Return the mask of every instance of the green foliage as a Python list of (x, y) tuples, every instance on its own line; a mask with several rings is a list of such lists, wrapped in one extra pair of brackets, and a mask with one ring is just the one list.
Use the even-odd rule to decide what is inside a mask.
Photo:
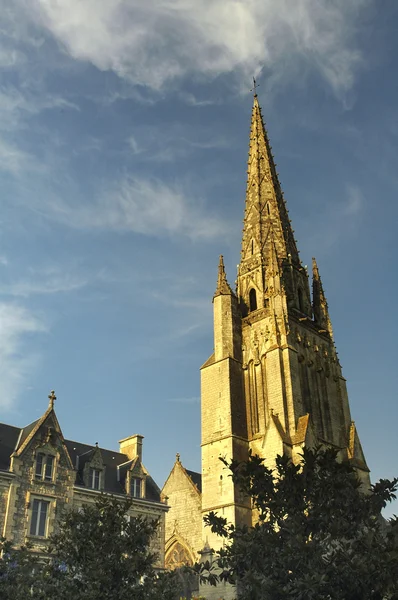
[(95, 504), (85, 506), (79, 511), (74, 509), (66, 512), (57, 533), (51, 537), (47, 560), (36, 557), (25, 548), (15, 551), (3, 539), (2, 546), (2, 559), (0, 563), (0, 599), (5, 600), (59, 600), (175, 600), (175, 585), (173, 573), (157, 574), (153, 567), (156, 557), (149, 549), (149, 544), (157, 529), (157, 522), (140, 517), (127, 518), (131, 503), (130, 499), (122, 502), (102, 495)]
[(381, 509), (394, 498), (398, 480), (383, 480), (372, 486), (371, 493), (364, 493), (354, 470), (349, 463), (336, 461), (337, 453), (331, 449), (313, 451), (305, 449), (301, 465), (295, 465), (286, 457), (277, 457), (275, 471), (269, 470), (258, 456), (250, 456), (248, 461), (243, 463), (222, 461), (230, 468), (233, 480), (250, 499), (258, 515), (258, 523), (252, 528), (236, 528), (214, 513), (208, 515), (205, 520), (212, 530), (230, 542), (216, 556), (216, 569), (209, 564), (198, 567), (202, 580), (214, 585), (219, 580), (237, 583), (241, 598), (248, 600), (398, 600), (398, 557), (397, 548), (398, 526), (396, 516), (387, 523), (381, 516)]

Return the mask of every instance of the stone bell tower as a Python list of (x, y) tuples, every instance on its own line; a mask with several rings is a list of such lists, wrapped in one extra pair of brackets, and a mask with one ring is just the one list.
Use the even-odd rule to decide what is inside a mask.
[[(202, 453), (202, 508), (204, 515), (212, 509), (233, 523), (248, 523), (251, 519), (251, 509), (240, 495), (218, 457), (244, 459), (250, 449), (272, 465), (276, 455), (286, 453), (296, 461), (303, 446), (323, 444), (337, 448), (342, 456), (352, 461), (364, 483), (369, 481), (368, 470), (356, 429), (351, 417), (345, 381), (335, 347), (328, 307), (315, 258), (312, 267), (312, 298), (307, 270), (301, 263), (257, 97), (255, 93), (251, 121), (247, 185), (241, 253), (236, 292), (231, 289), (227, 281), (222, 256), (220, 260), (217, 287), (213, 300), (214, 312), (214, 352), (201, 369)], [(215, 549), (221, 544), (205, 527), (203, 537)]]

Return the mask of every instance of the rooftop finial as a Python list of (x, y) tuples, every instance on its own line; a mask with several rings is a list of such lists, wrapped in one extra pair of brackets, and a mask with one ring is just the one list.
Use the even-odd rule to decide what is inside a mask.
[(177, 452), (176, 455), (176, 461), (179, 462), (180, 462), (180, 453)]
[(253, 87), (250, 91), (254, 92), (254, 97), (258, 96), (256, 91), (260, 84), (257, 84), (256, 80), (253, 76)]
[(54, 390), (52, 390), (48, 396), (49, 400), (49, 408), (53, 409), (54, 407), (54, 401), (56, 400), (56, 396)]

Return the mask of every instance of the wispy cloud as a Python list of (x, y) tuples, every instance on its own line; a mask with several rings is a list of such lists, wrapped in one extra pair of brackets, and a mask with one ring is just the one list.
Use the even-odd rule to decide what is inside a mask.
[(26, 350), (26, 337), (46, 331), (46, 326), (43, 321), (27, 309), (21, 306), (5, 303), (0, 303), (0, 406), (4, 409), (12, 408), (22, 388), (25, 384), (27, 376), (31, 373), (37, 361), (37, 354)]
[(347, 183), (341, 200), (337, 200), (333, 204), (327, 203), (317, 206), (317, 219), (319, 219), (319, 227), (316, 226), (316, 220), (313, 219), (305, 224), (304, 231), (307, 226), (309, 230), (301, 236), (301, 245), (308, 254), (316, 247), (318, 255), (323, 252), (328, 252), (340, 242), (344, 240), (351, 239), (358, 227), (358, 223), (366, 204), (363, 192), (357, 184)]
[(0, 255), (0, 265), (4, 266), (8, 266), (8, 260), (6, 256), (4, 255)]
[(55, 197), (50, 198), (40, 203), (40, 209), (45, 217), (54, 219), (68, 226), (80, 229), (100, 229), (118, 231), (127, 231), (154, 236), (160, 236), (177, 234), (192, 239), (209, 239), (219, 236), (225, 236), (229, 230), (229, 224), (208, 210), (201, 199), (178, 183), (167, 184), (157, 179), (144, 179), (128, 177), (114, 184), (107, 192), (103, 192), (90, 203), (88, 200), (83, 204)]
[(40, 113), (46, 110), (60, 109), (79, 110), (79, 105), (66, 99), (61, 96), (51, 94), (44, 89), (31, 89), (26, 85), (19, 89), (14, 86), (9, 85), (0, 87), (0, 129), (8, 131), (23, 127), (26, 118)]
[(24, 297), (28, 297), (34, 295), (44, 295), (71, 292), (82, 288), (88, 283), (88, 279), (64, 271), (64, 270), (50, 268), (50, 269), (41, 270), (31, 269), (25, 278), (7, 284), (2, 282), (0, 285), (0, 293), (7, 296)]
[(363, 208), (364, 200), (362, 193), (358, 186), (350, 184), (348, 184), (346, 190), (346, 199), (343, 211), (347, 216), (354, 216), (358, 214)]
[(224, 149), (231, 146), (231, 141), (222, 136), (215, 136), (211, 130), (203, 128), (199, 131), (191, 131), (187, 127), (183, 132), (179, 124), (162, 128), (162, 130), (149, 126), (137, 128), (127, 139), (127, 144), (131, 150), (135, 158), (138, 157), (140, 161), (155, 162), (172, 162), (178, 160), (185, 160), (189, 158), (196, 152), (215, 149)]
[(37, 162), (33, 157), (16, 146), (8, 142), (0, 137), (0, 171), (11, 173), (15, 175), (23, 171), (34, 168), (35, 170), (37, 166)]
[(33, 19), (62, 43), (66, 52), (75, 59), (90, 62), (102, 71), (111, 70), (133, 83), (159, 89), (176, 78), (191, 74), (212, 77), (227, 73), (256, 74), (264, 67), (271, 67), (281, 73), (280, 67), (288, 62), (304, 63), (318, 71), (336, 93), (343, 92), (352, 86), (360, 59), (359, 51), (355, 46), (355, 26), (369, 0), (295, 0), (281, 0), (277, 3), (273, 0), (238, 0), (232, 3), (221, 0), (176, 0), (172, 2), (157, 1), (143, 4), (140, 0), (100, 0), (85, 2), (78, 0), (59, 0), (55, 3), (47, 0), (35, 0), (29, 8)]

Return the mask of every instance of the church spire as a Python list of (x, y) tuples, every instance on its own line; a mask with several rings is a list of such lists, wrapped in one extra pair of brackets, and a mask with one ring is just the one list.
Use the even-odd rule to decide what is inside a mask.
[(231, 295), (233, 294), (232, 290), (227, 281), (223, 257), (221, 254), (219, 260), (217, 285), (216, 290), (214, 296), (225, 295)]
[(263, 120), (256, 92), (255, 92), (252, 110), (248, 164), (248, 174), (242, 248), (242, 261), (257, 253), (266, 261), (266, 243), (272, 226), (279, 257), (287, 258), (289, 253), (294, 264), (300, 264), (297, 248), (284, 200), (271, 148)]
[(322, 329), (328, 332), (333, 341), (333, 332), (328, 309), (328, 305), (324, 291), (317, 264), (316, 259), (312, 257), (313, 285), (313, 311), (315, 323)]
[[(271, 291), (270, 278), (276, 277), (270, 273), (278, 271), (278, 277), (282, 279), (277, 286), (272, 285), (274, 292), (277, 287), (285, 294), (289, 307), (310, 318), (312, 314), (309, 284), (306, 272), (301, 264), (293, 232), (281, 188), (271, 148), (263, 120), (257, 94), (254, 94), (250, 132), (250, 140), (248, 162), (248, 174), (242, 242), (241, 259), (238, 271), (237, 291), (243, 317), (254, 310), (267, 307)], [(270, 261), (270, 247), (274, 255), (278, 257), (278, 270)]]

